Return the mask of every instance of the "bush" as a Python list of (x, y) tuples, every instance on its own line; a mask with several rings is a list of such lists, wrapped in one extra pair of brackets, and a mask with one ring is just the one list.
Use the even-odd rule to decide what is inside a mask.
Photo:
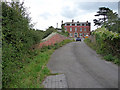
[(110, 54), (109, 54), (105, 56), (104, 55), (104, 59), (108, 61), (114, 61), (114, 57)]
[[(26, 13), (26, 9), (23, 6), (23, 2), (22, 4), (17, 2), (12, 2), (8, 3), (2, 2), (2, 57), (3, 63), (2, 61), (3, 77), (2, 81), (3, 83), (3, 87), (9, 87), (10, 84), (14, 78), (15, 73), (17, 73), (25, 64), (30, 62), (30, 58), (32, 59), (34, 55), (37, 55), (37, 51), (36, 53), (33, 53), (31, 50), (30, 52), (30, 47), (34, 44), (39, 43), (42, 38), (42, 36), (43, 32), (38, 31), (31, 29), (31, 27), (29, 15), (30, 14)], [(37, 33), (39, 32), (39, 34)]]
[(114, 61), (114, 63), (120, 65), (120, 61), (117, 57)]
[[(116, 63), (117, 65), (119, 62), (118, 58), (119, 60), (120, 58), (120, 35), (119, 33), (111, 32), (113, 31), (109, 31), (105, 28), (104, 27), (96, 29), (93, 33), (92, 31), (92, 35), (94, 35), (95, 39), (94, 43), (93, 41), (92, 43), (91, 40), (89, 38), (84, 40), (86, 44), (88, 44), (91, 48), (95, 49), (97, 53), (102, 55), (104, 56), (104, 60), (105, 59), (108, 61), (112, 61)], [(118, 59), (115, 59), (116, 58)]]

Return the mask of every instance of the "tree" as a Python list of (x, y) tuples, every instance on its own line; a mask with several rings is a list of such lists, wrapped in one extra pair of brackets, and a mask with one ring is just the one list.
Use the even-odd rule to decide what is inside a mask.
[(2, 2), (2, 17), (1, 16), (0, 18), (2, 18), (2, 61), (2, 70), (3, 68), (2, 77), (2, 86), (8, 88), (13, 80), (16, 80), (14, 76), (16, 75), (15, 73), (19, 72), (19, 71), (26, 63), (30, 62), (30, 59), (28, 59), (28, 55), (30, 58), (32, 55), (32, 51), (30, 49), (32, 46), (33, 45), (39, 42), (42, 38), (41, 32), (39, 33), (33, 29), (29, 29), (31, 28), (30, 24), (30, 20), (29, 15), (26, 11), (26, 10), (23, 5), (23, 3), (15, 2)]
[(104, 25), (105, 22), (107, 18), (107, 14), (110, 10), (110, 9), (105, 7), (101, 7), (100, 7), (98, 12), (97, 10), (97, 14), (94, 16), (103, 16), (103, 18), (99, 18), (98, 20), (96, 19), (93, 20), (96, 26), (97, 24), (99, 26)]
[(111, 9), (104, 7), (100, 7), (98, 12), (96, 13), (99, 13), (94, 16), (103, 16), (103, 18), (94, 19), (93, 21), (95, 25), (102, 26), (103, 26), (109, 30), (110, 31), (116, 32), (120, 32), (119, 27), (120, 21), (118, 17), (118, 14), (117, 13), (112, 11)]
[(115, 11), (115, 14), (111, 9), (107, 14), (107, 19), (105, 23), (105, 26), (109, 31), (118, 32), (120, 31), (118, 30), (120, 21), (119, 20), (118, 15)]

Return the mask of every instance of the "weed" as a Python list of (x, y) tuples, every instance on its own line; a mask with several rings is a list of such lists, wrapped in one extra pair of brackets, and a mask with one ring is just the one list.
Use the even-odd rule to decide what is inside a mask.
[(105, 56), (104, 55), (104, 59), (108, 61), (114, 61), (114, 57), (110, 54), (109, 54)]

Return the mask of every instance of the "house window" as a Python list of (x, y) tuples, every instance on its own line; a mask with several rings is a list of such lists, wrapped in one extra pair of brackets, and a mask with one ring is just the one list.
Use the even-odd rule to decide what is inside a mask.
[(72, 37), (74, 35), (71, 33), (69, 33), (69, 36)]
[(80, 28), (80, 31), (82, 31), (82, 28)]
[(77, 28), (75, 28), (75, 32), (77, 32)]
[(86, 28), (84, 28), (84, 31), (86, 31)]
[(86, 33), (84, 33), (84, 38), (86, 35)]
[(77, 26), (77, 23), (75, 23), (75, 26)]
[(79, 36), (82, 36), (82, 33), (79, 33)]
[(77, 37), (77, 33), (74, 33), (74, 36)]
[(70, 28), (70, 31), (72, 31), (72, 28)]

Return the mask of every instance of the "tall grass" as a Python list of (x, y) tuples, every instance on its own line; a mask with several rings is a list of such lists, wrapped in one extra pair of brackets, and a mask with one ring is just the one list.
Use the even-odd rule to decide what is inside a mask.
[(60, 47), (70, 42), (73, 42), (70, 40), (65, 40), (59, 43), (54, 44), (56, 45), (50, 46), (46, 46), (41, 49), (37, 50), (34, 50), (34, 55), (33, 59), (29, 58), (29, 57), (25, 59), (31, 59), (29, 60), (30, 62), (28, 64), (24, 65), (24, 67), (23, 68), (19, 70), (19, 72), (14, 74), (14, 78), (12, 82), (9, 84), (10, 85), (5, 87), (14, 88), (43, 88), (44, 86), (42, 85), (42, 81), (43, 81), (45, 77), (52, 74), (48, 68), (47, 69), (47, 64), (49, 60), (51, 55), (54, 51), (55, 50)]

